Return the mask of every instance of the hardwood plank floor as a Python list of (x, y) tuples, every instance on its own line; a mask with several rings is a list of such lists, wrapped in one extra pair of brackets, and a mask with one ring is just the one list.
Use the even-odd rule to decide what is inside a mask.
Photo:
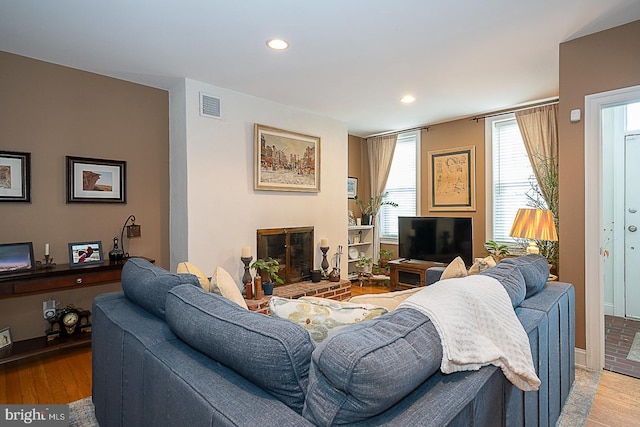
[(91, 367), (92, 359), (90, 346), (84, 346), (62, 351), (54, 352), (6, 364), (0, 365), (0, 403), (9, 404), (64, 404), (87, 397), (91, 395)]
[(598, 387), (597, 392), (586, 425), (589, 427), (599, 427), (608, 426), (612, 427), (635, 426), (640, 425), (640, 380), (632, 377), (603, 370)]

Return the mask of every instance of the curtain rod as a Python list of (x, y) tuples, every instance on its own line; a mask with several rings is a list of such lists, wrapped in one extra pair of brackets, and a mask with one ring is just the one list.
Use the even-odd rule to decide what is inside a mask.
[(384, 136), (388, 135), (399, 134), (417, 130), (427, 130), (428, 132), (429, 126), (418, 126), (420, 127), (416, 127), (395, 131), (390, 131), (369, 135), (363, 138), (366, 139), (373, 137)]
[(554, 105), (559, 103), (559, 98), (554, 99), (530, 104), (522, 107), (500, 112), (491, 114), (487, 114), (482, 116), (476, 116), (469, 119), (478, 122), (478, 121), (484, 119), (517, 112), (518, 111), (522, 111), (534, 108), (539, 107), (550, 105)]

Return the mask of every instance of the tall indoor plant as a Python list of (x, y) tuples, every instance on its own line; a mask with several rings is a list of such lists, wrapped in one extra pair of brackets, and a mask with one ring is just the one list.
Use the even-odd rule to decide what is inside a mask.
[(399, 205), (392, 201), (384, 200), (388, 193), (381, 193), (371, 197), (366, 205), (363, 200), (356, 195), (354, 199), (356, 203), (360, 207), (362, 214), (362, 225), (372, 225), (375, 218), (376, 218), (379, 211), (382, 206), (387, 205), (395, 207)]

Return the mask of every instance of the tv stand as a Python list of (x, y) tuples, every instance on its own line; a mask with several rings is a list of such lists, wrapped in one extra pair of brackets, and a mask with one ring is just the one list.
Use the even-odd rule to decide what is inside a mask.
[(399, 260), (394, 260), (389, 262), (390, 270), (390, 284), (393, 289), (408, 289), (418, 287), (426, 286), (426, 272), (429, 268), (439, 266), (444, 266), (445, 264), (439, 262), (401, 259)]

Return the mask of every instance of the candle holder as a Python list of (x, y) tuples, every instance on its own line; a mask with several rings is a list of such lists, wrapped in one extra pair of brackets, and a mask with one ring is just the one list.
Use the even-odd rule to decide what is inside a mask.
[(329, 247), (322, 247), (321, 245), (320, 250), (322, 251), (323, 255), (323, 259), (321, 263), (322, 273), (323, 271), (323, 277), (327, 277), (328, 273), (329, 263), (327, 259), (327, 253), (329, 249)]
[(53, 268), (57, 264), (53, 262), (53, 258), (48, 255), (43, 256), (45, 257), (44, 262), (37, 262), (37, 268), (42, 269), (48, 269)]
[(242, 279), (242, 283), (244, 284), (251, 283), (252, 281), (252, 277), (250, 273), (250, 269), (249, 265), (253, 258), (254, 257), (251, 256), (247, 257), (241, 257), (241, 261), (244, 263), (244, 273)]

